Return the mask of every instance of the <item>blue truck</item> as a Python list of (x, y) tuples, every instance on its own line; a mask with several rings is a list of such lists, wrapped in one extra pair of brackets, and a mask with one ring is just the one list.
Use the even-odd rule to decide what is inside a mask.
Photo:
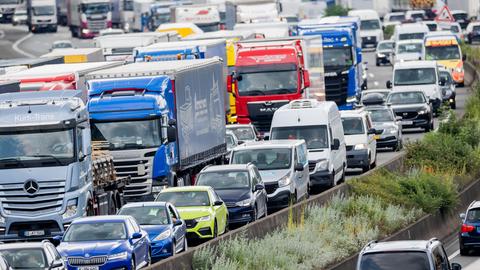
[(88, 105), (92, 131), (92, 140), (107, 141), (110, 149), (118, 176), (131, 176), (131, 182), (126, 188), (124, 195), (128, 201), (149, 200), (165, 186), (179, 186), (193, 184), (195, 175), (206, 165), (221, 163), (226, 152), (225, 135), (225, 105), (224, 63), (218, 58), (177, 61), (168, 61), (135, 63), (92, 73), (88, 75), (89, 100)]

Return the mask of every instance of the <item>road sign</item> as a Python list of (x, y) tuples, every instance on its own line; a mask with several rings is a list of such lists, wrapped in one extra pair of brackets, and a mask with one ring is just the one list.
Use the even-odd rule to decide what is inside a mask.
[(447, 5), (444, 5), (440, 11), (441, 12), (438, 12), (436, 17), (435, 20), (435, 21), (444, 22), (454, 22), (455, 20), (452, 15), (450, 11), (450, 10)]

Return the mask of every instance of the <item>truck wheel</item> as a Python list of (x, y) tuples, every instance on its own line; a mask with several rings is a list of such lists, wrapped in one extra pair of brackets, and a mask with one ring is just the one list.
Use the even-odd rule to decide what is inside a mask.
[(115, 203), (114, 196), (113, 193), (110, 197), (109, 195), (108, 202), (108, 214), (111, 215), (115, 215), (116, 213), (116, 207)]
[(94, 216), (95, 214), (94, 208), (93, 206), (93, 202), (90, 200), (87, 205), (86, 212), (87, 216)]

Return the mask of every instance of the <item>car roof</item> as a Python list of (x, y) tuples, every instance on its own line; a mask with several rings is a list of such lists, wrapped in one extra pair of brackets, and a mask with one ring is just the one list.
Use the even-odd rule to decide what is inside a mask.
[(363, 109), (349, 110), (344, 110), (340, 111), (340, 113), (341, 117), (345, 117), (354, 116), (363, 117), (366, 113), (364, 109), (362, 108)]
[(130, 216), (120, 215), (104, 215), (102, 216), (97, 216), (85, 217), (79, 218), (73, 221), (72, 224), (84, 223), (101, 222), (125, 222), (128, 218), (129, 220)]
[(306, 142), (303, 140), (269, 140), (267, 141), (250, 141), (236, 147), (235, 150), (239, 150), (243, 148), (271, 148), (272, 146), (278, 148), (290, 148), (301, 144)]
[(416, 60), (414, 61), (409, 61), (396, 63), (394, 67), (395, 69), (398, 68), (418, 68), (437, 67), (437, 63), (436, 61), (424, 60)]
[(230, 125), (226, 125), (226, 128), (230, 128), (243, 127), (254, 127), (250, 124), (228, 124)]
[(214, 172), (227, 171), (231, 171), (248, 170), (249, 166), (252, 166), (252, 164), (248, 163), (250, 164), (235, 164), (223, 165), (209, 166), (203, 169), (201, 172)]
[(362, 253), (370, 253), (390, 251), (427, 251), (430, 244), (434, 240), (401, 240), (399, 241), (389, 241), (383, 242), (369, 243), (362, 251)]
[(160, 207), (166, 207), (167, 203), (166, 202), (156, 201), (150, 201), (148, 202), (136, 202), (128, 203), (122, 206), (122, 208), (139, 207), (149, 207), (153, 206)]
[(474, 201), (469, 205), (468, 209), (476, 208), (480, 208), (480, 201)]
[(44, 242), (22, 242), (20, 243), (11, 243), (1, 244), (0, 246), (0, 250), (17, 249), (39, 248), (43, 248)]
[(183, 186), (181, 187), (170, 187), (162, 190), (161, 193), (172, 192), (186, 192), (203, 191), (207, 191), (211, 190), (211, 187), (209, 186)]

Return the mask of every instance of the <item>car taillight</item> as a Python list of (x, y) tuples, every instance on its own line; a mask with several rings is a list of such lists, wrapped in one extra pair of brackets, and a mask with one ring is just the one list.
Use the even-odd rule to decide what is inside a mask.
[(475, 227), (470, 225), (462, 224), (461, 228), (461, 232), (464, 233), (472, 232), (475, 228)]

